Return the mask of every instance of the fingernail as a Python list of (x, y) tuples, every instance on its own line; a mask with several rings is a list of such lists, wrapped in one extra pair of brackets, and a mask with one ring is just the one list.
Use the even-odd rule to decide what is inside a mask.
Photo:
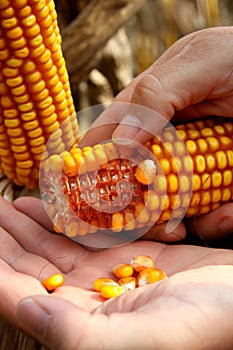
[(141, 125), (141, 121), (135, 117), (130, 115), (128, 115), (123, 118), (118, 126), (112, 135), (113, 142), (118, 143), (116, 144), (128, 145), (134, 143), (134, 141), (135, 137), (140, 129)]
[(219, 226), (221, 231), (227, 234), (233, 232), (233, 216), (229, 216), (225, 217), (222, 221)]
[(34, 332), (41, 336), (46, 333), (45, 332), (47, 327), (48, 321), (51, 316), (49, 316), (47, 312), (39, 305), (31, 299), (27, 298), (28, 299), (25, 299), (19, 303), (17, 313), (20, 321)]

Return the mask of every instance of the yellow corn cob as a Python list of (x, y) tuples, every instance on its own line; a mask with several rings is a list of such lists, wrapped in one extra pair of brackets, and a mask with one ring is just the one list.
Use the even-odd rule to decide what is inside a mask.
[[(172, 218), (180, 218), (207, 213), (217, 208), (223, 203), (233, 200), (233, 122), (225, 118), (210, 118), (177, 126), (175, 129), (169, 125), (160, 136), (152, 138), (144, 147), (152, 156), (148, 164), (149, 170), (145, 164), (144, 155), (140, 149), (122, 150), (110, 143), (80, 149), (75, 147), (68, 152), (52, 156), (43, 164), (43, 171), (42, 194), (47, 196), (48, 204), (48, 212), (56, 228), (69, 236), (83, 235), (101, 228), (108, 228), (116, 232), (124, 230), (130, 230), (166, 221)], [(147, 170), (149, 174), (146, 184)]]
[[(38, 170), (44, 147), (51, 134), (53, 139), (50, 143), (50, 149), (47, 148), (48, 154), (59, 147), (59, 152), (64, 150), (68, 145), (72, 146), (78, 135), (78, 127), (65, 64), (61, 49), (61, 40), (53, 0), (1, 0), (0, 5), (0, 168), (8, 178), (18, 185), (24, 185), (30, 188), (34, 187), (38, 181)], [(63, 122), (62, 132), (58, 127)]]

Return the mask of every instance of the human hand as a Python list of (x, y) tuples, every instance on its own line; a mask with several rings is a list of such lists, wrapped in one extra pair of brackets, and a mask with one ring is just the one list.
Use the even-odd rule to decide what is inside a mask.
[[(131, 349), (135, 348), (160, 349), (189, 348), (190, 350), (199, 348), (212, 349), (213, 345), (220, 350), (232, 349), (233, 339), (231, 330), (233, 319), (233, 270), (232, 266), (233, 262), (233, 252), (229, 250), (218, 250), (193, 246), (177, 245), (169, 246), (155, 242), (139, 241), (120, 247), (93, 252), (87, 250), (62, 235), (51, 234), (51, 225), (43, 209), (41, 201), (33, 198), (18, 198), (13, 206), (0, 197), (0, 280), (0, 313), (10, 322), (35, 338), (49, 349), (92, 349), (98, 347), (104, 349)], [(147, 254), (154, 258), (158, 267), (162, 269), (169, 275), (169, 279), (156, 284), (140, 288), (104, 303), (99, 294), (92, 291), (93, 280), (101, 276), (110, 276), (111, 267), (116, 263), (129, 261), (134, 255)], [(65, 277), (65, 285), (57, 289), (54, 293), (49, 295), (39, 281), (56, 272), (64, 273)]]
[[(182, 122), (201, 117), (213, 115), (233, 117), (233, 72), (233, 27), (217, 27), (195, 32), (186, 36), (179, 40), (166, 51), (155, 63), (139, 76), (114, 99), (114, 103), (102, 113), (84, 137), (80, 145), (88, 144), (92, 145), (103, 141), (103, 137), (107, 139), (112, 139), (118, 144), (123, 137), (125, 145), (127, 138), (129, 147), (131, 140), (143, 143), (156, 134), (165, 121), (169, 120)], [(192, 232), (201, 236), (204, 240), (221, 238), (228, 234), (233, 232), (233, 204), (227, 204), (209, 214), (185, 220), (186, 226), (182, 222), (177, 229), (167, 235), (166, 230), (166, 224), (155, 225), (147, 235), (151, 239), (166, 241), (175, 241), (184, 238), (187, 232)], [(148, 113), (137, 113), (137, 105), (148, 107)]]

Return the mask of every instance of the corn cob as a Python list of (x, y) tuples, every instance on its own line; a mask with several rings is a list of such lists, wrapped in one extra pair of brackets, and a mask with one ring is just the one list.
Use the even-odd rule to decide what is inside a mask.
[(118, 148), (111, 142), (81, 149), (74, 147), (68, 152), (64, 152), (59, 155), (54, 155), (44, 162), (42, 170), (42, 196), (46, 196), (48, 213), (52, 220), (56, 230), (64, 233), (69, 236), (83, 235), (107, 228), (115, 232), (119, 232), (123, 230), (131, 230), (164, 222), (172, 218), (180, 218), (208, 213), (222, 204), (233, 200), (233, 123), (225, 118), (207, 118), (175, 127), (169, 126), (159, 135), (153, 138), (143, 146), (147, 154), (149, 163), (145, 165), (145, 152), (140, 148), (127, 150)]
[[(73, 144), (78, 135), (78, 127), (65, 64), (61, 49), (61, 40), (53, 0), (0, 0), (0, 7), (0, 168), (7, 177), (17, 185), (24, 185), (32, 189), (38, 182), (39, 165), (45, 145), (51, 134), (53, 134), (47, 154), (53, 153), (54, 149), (62, 151)], [(58, 127), (63, 122), (62, 132)]]

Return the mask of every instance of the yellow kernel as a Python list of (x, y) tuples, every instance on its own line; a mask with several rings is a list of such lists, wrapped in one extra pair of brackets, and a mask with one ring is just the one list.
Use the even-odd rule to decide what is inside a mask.
[(227, 150), (226, 153), (228, 162), (228, 166), (231, 167), (233, 167), (233, 150)]
[(167, 176), (168, 192), (171, 193), (177, 192), (178, 188), (178, 180), (177, 176), (172, 173)]
[(133, 267), (129, 264), (120, 263), (113, 266), (112, 271), (115, 276), (120, 279), (124, 277), (130, 277), (132, 276), (134, 271), (133, 272)]
[(36, 19), (35, 15), (31, 14), (30, 15), (22, 19), (22, 24), (26, 27), (30, 27), (34, 24), (36, 23)]
[(101, 296), (104, 298), (108, 299), (116, 297), (124, 293), (125, 292), (125, 288), (122, 286), (103, 286), (101, 290)]
[(198, 150), (199, 148), (200, 153), (204, 154), (205, 153), (208, 151), (208, 145), (205, 139), (199, 139), (195, 142), (197, 142)]
[(172, 158), (171, 161), (171, 170), (172, 172), (177, 173), (181, 171), (182, 169), (182, 157), (176, 157), (176, 156)]
[(61, 274), (57, 273), (47, 278), (42, 281), (42, 285), (46, 288), (47, 291), (52, 291), (61, 286), (64, 284), (64, 276)]
[(187, 133), (188, 137), (192, 139), (193, 140), (194, 140), (200, 137), (200, 132), (197, 130), (188, 130)]
[(157, 159), (159, 159), (164, 156), (163, 150), (162, 149), (160, 145), (154, 144), (151, 148), (154, 155)]
[(170, 200), (170, 208), (172, 209), (176, 209), (180, 208), (181, 204), (181, 200), (180, 196), (176, 195), (171, 195)]
[(219, 172), (216, 172), (212, 173), (212, 186), (215, 188), (220, 187), (222, 183), (222, 174)]
[(214, 136), (214, 133), (212, 129), (210, 128), (204, 128), (201, 130), (200, 131), (203, 137), (210, 137)]
[(218, 139), (213, 137), (209, 137), (205, 140), (208, 142), (209, 148), (210, 148), (212, 152), (217, 152), (215, 151), (219, 150), (220, 146)]
[(225, 149), (229, 147), (231, 145), (232, 141), (230, 137), (222, 136), (218, 138), (220, 139), (219, 140), (223, 148)]
[(23, 60), (15, 58), (16, 57), (11, 57), (13, 58), (8, 59), (6, 63), (7, 65), (8, 66), (12, 68), (18, 68), (22, 66), (23, 62)]
[(195, 167), (198, 173), (201, 173), (205, 171), (206, 167), (206, 162), (204, 156), (200, 155), (196, 155), (198, 156), (195, 156), (194, 161)]
[(221, 151), (217, 151), (219, 152), (216, 152), (215, 157), (216, 157), (217, 165), (218, 169), (223, 169), (227, 167), (227, 157), (225, 153), (226, 152)]
[(154, 267), (154, 261), (150, 256), (144, 255), (140, 255), (131, 259), (130, 263), (133, 268), (136, 272), (139, 272), (143, 270), (144, 269), (149, 268), (153, 269)]
[(14, 50), (18, 50), (23, 48), (23, 50), (26, 46), (26, 42), (27, 43), (25, 38), (23, 37), (20, 38), (16, 40), (12, 41), (9, 42), (10, 47)]
[(149, 159), (147, 159), (141, 162), (140, 162), (136, 169), (135, 175), (138, 181), (146, 185), (150, 184), (153, 182), (156, 171), (156, 167), (153, 161)]
[(211, 172), (212, 171), (214, 170), (216, 166), (216, 162), (215, 157), (211, 154), (207, 154), (206, 157), (206, 164), (207, 170)]
[(28, 103), (19, 104), (18, 106), (18, 110), (19, 108), (20, 112), (24, 113), (27, 112), (31, 112), (29, 111), (33, 110), (34, 106), (33, 102), (26, 102)]
[(24, 47), (20, 49), (14, 51), (15, 56), (21, 59), (23, 58), (24, 59), (28, 57), (29, 55), (29, 49), (26, 47)]
[(12, 78), (6, 79), (6, 82), (9, 87), (15, 87), (21, 85), (23, 81), (23, 77), (19, 75), (19, 76)]
[(113, 214), (112, 217), (111, 223), (111, 227), (114, 232), (120, 232), (122, 229), (124, 225), (124, 217), (122, 213), (118, 212), (117, 212)]
[(17, 161), (16, 163), (17, 167), (25, 169), (31, 168), (33, 165), (33, 161), (31, 160), (26, 160), (24, 161)]
[(65, 174), (67, 174), (69, 176), (73, 176), (77, 175), (78, 171), (78, 168), (76, 163), (73, 157), (69, 154), (64, 158), (64, 160), (63, 169)]
[(145, 199), (146, 207), (150, 210), (152, 211), (157, 209), (159, 208), (160, 200), (160, 199), (154, 191), (150, 190), (145, 193), (145, 197), (144, 197)]
[(224, 201), (230, 201), (228, 200), (233, 199), (233, 194), (229, 188), (225, 188), (225, 190), (224, 188), (222, 192), (222, 196), (221, 200)]
[(211, 187), (212, 181), (212, 177), (209, 173), (205, 173), (201, 175), (201, 180), (202, 188), (203, 190), (207, 190)]
[(195, 174), (193, 176), (193, 191), (198, 191), (201, 187), (201, 180), (199, 175)]
[(112, 279), (108, 278), (97, 278), (94, 282), (94, 289), (96, 292), (100, 292), (102, 288), (102, 287), (107, 286), (119, 286), (119, 284)]
[(232, 184), (232, 174), (231, 170), (225, 170), (223, 173), (223, 184), (224, 186), (228, 186)]
[(211, 195), (209, 191), (204, 191), (202, 192), (201, 193), (200, 204), (202, 205), (206, 205), (210, 203), (211, 201)]
[(191, 157), (189, 156), (184, 156), (183, 160), (184, 170), (187, 172), (192, 172), (193, 170), (193, 162)]
[(167, 191), (167, 180), (165, 176), (161, 174), (157, 174), (159, 175), (156, 175), (153, 188), (156, 193), (166, 193)]
[(151, 269), (153, 270), (149, 271), (148, 278), (148, 282), (149, 284), (157, 282), (163, 280), (167, 278), (167, 276), (165, 272), (159, 269)]
[(165, 158), (161, 158), (159, 162), (161, 167), (164, 174), (164, 175), (168, 175), (171, 171), (171, 166), (169, 160), (170, 159)]
[(211, 194), (212, 196), (212, 203), (216, 203), (220, 202), (222, 195), (222, 193), (220, 189), (217, 189), (213, 190)]
[(186, 192), (190, 190), (190, 182), (189, 177), (184, 175), (180, 175), (179, 178), (179, 190), (182, 192)]
[(17, 119), (12, 119), (14, 120), (9, 119), (5, 119), (4, 123), (7, 128), (16, 128), (20, 126), (20, 121)]
[(22, 37), (23, 33), (22, 29), (18, 26), (15, 27), (11, 29), (9, 29), (6, 31), (6, 35), (8, 39), (12, 39), (15, 40), (21, 37)]
[(135, 289), (136, 287), (137, 281), (136, 283), (136, 278), (134, 277), (124, 277), (122, 278), (118, 281), (119, 285), (124, 287), (125, 291), (131, 291)]
[(186, 151), (184, 143), (180, 141), (176, 141), (174, 144), (177, 157), (178, 156), (182, 156), (184, 155)]
[(192, 155), (196, 153), (197, 151), (197, 146), (196, 142), (192, 140), (188, 140), (187, 142), (186, 140), (186, 147), (188, 152)]
[(125, 224), (124, 229), (127, 230), (131, 230), (135, 229), (135, 216), (133, 212), (129, 211), (127, 211), (126, 213), (125, 211), (124, 218)]
[(187, 137), (187, 135), (185, 131), (186, 130), (181, 129), (179, 125), (177, 128), (177, 134), (181, 140), (185, 141)]

